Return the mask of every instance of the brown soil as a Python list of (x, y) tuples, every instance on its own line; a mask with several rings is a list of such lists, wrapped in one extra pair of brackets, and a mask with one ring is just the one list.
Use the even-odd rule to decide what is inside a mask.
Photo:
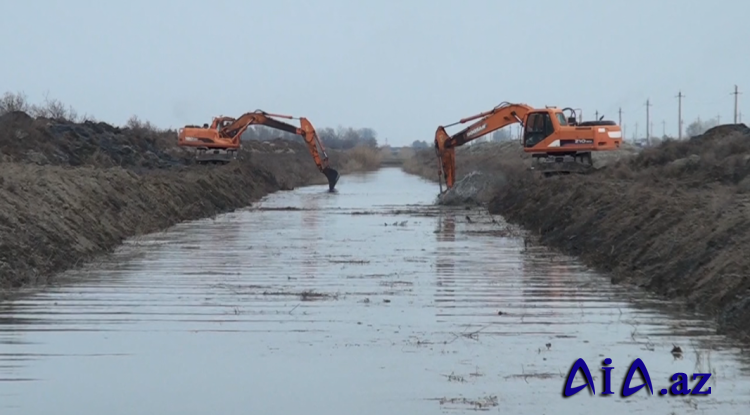
[[(73, 267), (116, 247), (123, 239), (163, 229), (182, 221), (206, 217), (246, 206), (268, 193), (303, 185), (326, 183), (326, 179), (317, 169), (306, 147), (301, 144), (283, 140), (245, 143), (239, 161), (226, 166), (200, 166), (192, 163), (192, 153), (176, 146), (175, 132), (157, 132), (144, 129), (122, 129), (103, 123), (78, 124), (31, 118), (23, 113), (11, 113), (0, 117), (0, 289), (7, 293), (12, 289), (28, 285), (49, 282), (56, 273)], [(347, 152), (329, 152), (332, 166), (342, 173), (378, 168), (360, 154), (350, 163)]]
[[(504, 176), (505, 180), (488, 204), (490, 211), (524, 227), (538, 235), (543, 243), (579, 257), (589, 264), (611, 274), (613, 282), (634, 284), (669, 298), (683, 299), (689, 308), (707, 312), (716, 316), (722, 331), (750, 339), (746, 334), (750, 329), (750, 256), (746, 252), (750, 242), (750, 129), (742, 124), (716, 127), (690, 140), (667, 142), (639, 153), (600, 155), (600, 169), (590, 175), (577, 175), (542, 178), (525, 169), (525, 158), (512, 157), (519, 148), (509, 150), (490, 144), (502, 157), (477, 156), (467, 150), (457, 153), (457, 163), (463, 175), (477, 167), (485, 173)], [(425, 175), (425, 167), (436, 165), (434, 153), (423, 153), (405, 170), (435, 179), (435, 168)]]

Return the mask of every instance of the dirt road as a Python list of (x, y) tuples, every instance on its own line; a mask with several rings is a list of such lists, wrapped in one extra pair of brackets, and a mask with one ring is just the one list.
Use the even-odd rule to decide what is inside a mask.
[[(323, 185), (270, 195), (252, 209), (225, 214), (214, 219), (180, 224), (170, 230), (129, 242), (110, 259), (63, 276), (60, 285), (33, 296), (2, 304), (0, 311), (0, 412), (4, 414), (94, 413), (122, 414), (145, 413), (174, 414), (223, 413), (284, 414), (404, 414), (475, 413), (476, 409), (508, 414), (653, 413), (747, 413), (750, 374), (735, 349), (727, 349), (706, 323), (686, 315), (668, 315), (662, 302), (639, 297), (586, 269), (576, 261), (525, 243), (514, 229), (480, 211), (430, 206), (437, 186), (394, 168), (364, 175), (343, 177), (338, 194), (329, 194)], [(596, 393), (602, 393), (601, 360), (612, 358), (614, 397), (590, 396), (584, 392), (567, 399), (561, 397), (567, 373), (576, 359), (585, 358), (595, 378)], [(712, 395), (675, 397), (658, 395), (674, 372), (711, 372)], [(645, 361), (657, 395), (649, 397), (643, 390), (628, 398), (618, 396), (629, 364), (638, 357)], [(670, 354), (675, 344), (683, 349), (681, 357)], [(579, 373), (573, 385), (584, 383)], [(637, 374), (631, 386), (642, 384)]]

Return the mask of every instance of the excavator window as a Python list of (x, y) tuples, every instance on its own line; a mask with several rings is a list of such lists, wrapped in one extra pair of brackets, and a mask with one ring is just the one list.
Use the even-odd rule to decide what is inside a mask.
[(554, 132), (554, 127), (551, 120), (550, 114), (547, 112), (538, 112), (534, 113), (529, 113), (524, 134), (524, 143), (525, 147), (532, 147), (546, 138)]

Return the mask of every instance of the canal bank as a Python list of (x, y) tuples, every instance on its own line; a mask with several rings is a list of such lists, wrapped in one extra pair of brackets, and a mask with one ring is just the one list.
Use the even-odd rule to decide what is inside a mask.
[[(0, 299), (55, 281), (57, 273), (82, 265), (115, 248), (125, 239), (163, 229), (182, 221), (208, 217), (248, 205), (266, 194), (299, 186), (326, 182), (304, 144), (285, 140), (245, 142), (238, 159), (226, 166), (204, 166), (194, 164), (192, 151), (176, 146), (176, 132), (155, 130), (141, 126), (122, 128), (99, 122), (88, 121), (80, 123), (33, 118), (22, 112), (12, 112), (0, 116)], [(357, 147), (354, 151), (330, 151), (331, 163), (343, 176), (338, 186), (345, 186), (348, 173), (378, 169), (377, 151)]]
[[(667, 299), (675, 299), (675, 312), (685, 309), (699, 311), (715, 319), (720, 333), (726, 333), (749, 342), (750, 318), (750, 258), (744, 252), (750, 244), (750, 129), (742, 124), (719, 126), (689, 140), (664, 142), (660, 145), (632, 153), (629, 148), (616, 152), (594, 154), (595, 165), (598, 169), (594, 174), (540, 178), (528, 172), (529, 160), (517, 143), (484, 143), (458, 148), (456, 162), (460, 177), (478, 171), (493, 182), (479, 201), (492, 212), (528, 229), (546, 245), (576, 257), (610, 276), (612, 282), (646, 290)], [(436, 178), (436, 161), (434, 152), (422, 152), (404, 166), (405, 170), (429, 179)]]

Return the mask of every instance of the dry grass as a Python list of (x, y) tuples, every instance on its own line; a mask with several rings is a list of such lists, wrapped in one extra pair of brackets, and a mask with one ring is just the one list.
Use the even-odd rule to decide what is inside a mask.
[(402, 167), (403, 170), (408, 173), (432, 180), (438, 180), (439, 174), (439, 168), (438, 161), (433, 151), (427, 150), (422, 150), (415, 152), (414, 156), (404, 161)]
[(381, 163), (382, 166), (401, 166), (410, 159), (413, 158), (416, 153), (415, 149), (408, 147), (402, 147), (395, 151), (389, 146), (384, 146), (380, 148), (380, 152), (382, 156)]
[(340, 152), (344, 155), (345, 161), (337, 166), (338, 170), (342, 174), (354, 172), (371, 171), (377, 170), (380, 167), (383, 156), (378, 149), (366, 146), (359, 146)]

